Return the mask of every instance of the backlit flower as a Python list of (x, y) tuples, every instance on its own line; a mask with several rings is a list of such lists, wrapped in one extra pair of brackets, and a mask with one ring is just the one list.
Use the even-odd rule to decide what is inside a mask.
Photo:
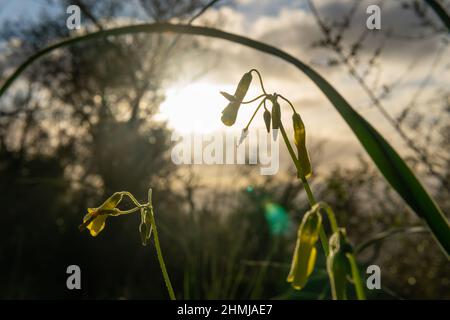
[(238, 111), (241, 104), (247, 92), (251, 82), (252, 78), (251, 72), (246, 72), (243, 76), (240, 81), (234, 95), (233, 96), (227, 93), (223, 92), (221, 93), (230, 101), (226, 108), (222, 111), (222, 115), (221, 119), (224, 124), (228, 126), (232, 126), (236, 120)]
[(287, 281), (291, 283), (293, 288), (298, 290), (303, 288), (306, 284), (308, 279), (314, 268), (317, 254), (316, 244), (318, 240), (322, 219), (317, 206), (308, 211), (305, 215), (299, 228), (296, 246), (290, 270)]
[(293, 119), (294, 137), (295, 144), (297, 148), (298, 158), (303, 175), (307, 178), (311, 175), (312, 171), (308, 153), (306, 146), (306, 133), (304, 124), (299, 114), (295, 112), (292, 118)]
[(122, 193), (114, 193), (111, 197), (106, 200), (100, 207), (96, 208), (88, 208), (88, 212), (83, 219), (83, 223), (79, 227), (80, 231), (87, 229), (89, 230), (91, 235), (95, 237), (104, 229), (106, 222), (107, 217), (110, 216), (117, 215), (120, 211), (115, 207), (119, 204), (123, 197)]

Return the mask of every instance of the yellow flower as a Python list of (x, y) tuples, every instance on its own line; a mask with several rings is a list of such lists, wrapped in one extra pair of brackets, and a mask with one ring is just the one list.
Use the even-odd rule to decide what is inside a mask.
[(96, 208), (88, 208), (88, 212), (83, 219), (83, 223), (79, 226), (80, 232), (87, 228), (90, 232), (93, 237), (97, 236), (105, 227), (107, 217), (113, 215), (117, 215), (120, 211), (115, 207), (119, 204), (123, 197), (123, 193), (114, 193), (111, 197), (106, 200), (100, 207)]
[(222, 111), (222, 115), (221, 119), (223, 123), (227, 126), (231, 126), (235, 123), (237, 116), (238, 111), (241, 104), (247, 92), (251, 82), (252, 78), (251, 72), (246, 72), (243, 76), (240, 81), (234, 95), (231, 95), (224, 92), (220, 92), (230, 101), (226, 108)]
[(223, 123), (227, 126), (231, 126), (235, 123), (240, 105), (240, 103), (236, 102), (230, 102), (224, 110), (223, 110), (221, 119)]
[(296, 246), (290, 270), (287, 281), (291, 283), (293, 288), (299, 290), (303, 288), (306, 284), (308, 279), (314, 268), (317, 254), (316, 243), (318, 241), (322, 218), (318, 210), (318, 206), (314, 206), (311, 210), (306, 213), (299, 228)]
[(306, 146), (306, 136), (305, 127), (303, 121), (298, 113), (294, 113), (292, 119), (293, 117), (294, 138), (295, 144), (297, 148), (298, 158), (303, 175), (307, 178), (311, 175), (312, 171), (308, 153)]

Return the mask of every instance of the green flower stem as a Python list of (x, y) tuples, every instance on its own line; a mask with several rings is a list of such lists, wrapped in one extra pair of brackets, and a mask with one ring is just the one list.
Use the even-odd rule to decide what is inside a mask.
[(148, 207), (150, 211), (151, 224), (153, 232), (154, 241), (157, 253), (157, 255), (160, 266), (167, 289), (171, 300), (176, 300), (176, 299), (167, 270), (165, 264), (162, 254), (156, 225), (152, 203), (152, 189), (149, 189), (148, 198)]
[(338, 231), (338, 226), (336, 218), (334, 213), (331, 207), (327, 204), (323, 202), (319, 202), (319, 205), (321, 209), (325, 210), (326, 214), (327, 214), (330, 225), (333, 233)]
[(286, 98), (281, 95), (277, 94), (279, 95), (276, 95), (282, 99), (287, 102), (295, 114), (296, 113), (297, 113), (292, 103)]
[(117, 214), (111, 214), (111, 216), (118, 216), (130, 214), (135, 212), (141, 209), (140, 207), (135, 207), (135, 208), (128, 210), (119, 210)]
[(150, 212), (150, 221), (153, 232), (154, 241), (156, 249), (158, 259), (163, 276), (169, 295), (171, 300), (176, 300), (172, 285), (166, 268), (161, 249), (157, 230), (152, 203), (152, 189), (150, 188), (148, 192), (148, 203), (144, 204), (140, 204), (139, 202), (130, 192), (126, 191), (120, 192), (129, 198), (137, 207), (126, 211), (120, 211), (118, 215), (129, 214), (137, 211), (142, 208), (147, 207)]
[[(450, 257), (450, 224), (445, 215), (430, 196), (411, 170), (385, 139), (363, 118), (358, 114), (339, 92), (334, 89), (323, 77), (310, 67), (293, 56), (273, 46), (241, 36), (212, 28), (188, 25), (178, 25), (166, 23), (151, 23), (125, 26), (91, 33), (63, 40), (47, 47), (37, 52), (24, 61), (3, 83), (0, 88), (0, 97), (4, 94), (10, 85), (35, 61), (41, 57), (57, 49), (85, 41), (119, 35), (142, 33), (164, 33), (171, 32), (181, 34), (199, 35), (226, 40), (275, 56), (293, 65), (311, 79), (321, 90), (350, 127), (369, 155), (386, 179), (405, 201), (428, 225), (437, 241), (441, 246), (446, 256)], [(426, 2), (431, 5), (437, 2), (430, 0)], [(441, 20), (449, 18), (441, 14)]]
[(357, 263), (353, 253), (347, 253), (346, 256), (350, 263), (352, 275), (352, 278), (354, 283), (356, 294), (358, 300), (365, 300), (366, 298), (362, 281)]
[[(302, 182), (304, 188), (307, 195), (310, 206), (313, 207), (317, 203), (307, 180), (304, 175), (298, 160), (287, 136), (286, 132), (282, 123), (280, 123), (280, 130), (286, 146), (293, 161), (296, 167), (299, 176)], [(323, 225), (321, 225), (319, 233), (320, 240), (324, 251), (326, 256), (330, 255), (329, 254), (329, 250), (328, 239), (326, 235), (324, 230)]]
[(121, 193), (126, 196), (129, 197), (129, 198), (136, 206), (140, 208), (146, 205), (141, 205), (137, 200), (130, 192), (126, 191), (122, 191)]
[(248, 72), (255, 72), (257, 75), (258, 76), (262, 91), (263, 91), (266, 96), (267, 94), (267, 93), (264, 86), (262, 79), (262, 77), (260, 73), (257, 69), (252, 69)]
[(248, 128), (253, 120), (255, 116), (261, 107), (264, 103), (266, 99), (266, 98), (260, 102), (252, 116), (245, 128), (244, 130), (248, 130)]
[(249, 104), (260, 99), (261, 98), (267, 96), (267, 94), (262, 94), (250, 100), (241, 102), (241, 104)]
[[(290, 155), (296, 167), (303, 185), (308, 197), (309, 202), (311, 207), (317, 203), (307, 180), (303, 174), (300, 165), (283, 126), (281, 122), (280, 128), (284, 141), (288, 149)], [(364, 300), (366, 299), (361, 277), (359, 271), (356, 260), (353, 254), (348, 253), (347, 257), (350, 263), (352, 271), (352, 276), (354, 284), (357, 297), (358, 300)], [(333, 232), (337, 231), (338, 227), (335, 215), (331, 207), (323, 203), (318, 203), (326, 212)], [(328, 239), (326, 235), (322, 224), (319, 233), (320, 238), (323, 249), (327, 257), (329, 254)]]

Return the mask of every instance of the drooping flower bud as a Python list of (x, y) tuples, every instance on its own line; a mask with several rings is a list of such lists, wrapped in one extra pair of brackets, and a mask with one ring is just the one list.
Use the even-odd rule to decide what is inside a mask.
[(264, 120), (266, 127), (268, 133), (270, 133), (271, 116), (270, 112), (266, 109), (263, 115)]
[(275, 100), (273, 101), (272, 112), (272, 129), (278, 129), (280, 128), (281, 120), (281, 112), (279, 103)]
[(248, 90), (252, 80), (252, 77), (251, 72), (248, 72), (244, 74), (238, 84), (236, 91), (234, 95), (237, 101), (238, 101), (242, 102)]
[(287, 281), (290, 282), (293, 288), (299, 290), (303, 288), (306, 284), (308, 279), (314, 268), (317, 254), (316, 244), (318, 240), (322, 219), (317, 206), (308, 211), (305, 215), (299, 228), (295, 251)]
[(239, 82), (233, 99), (231, 95), (222, 93), (230, 102), (227, 106), (222, 112), (222, 116), (221, 119), (224, 124), (228, 126), (232, 126), (236, 120), (238, 111), (241, 104), (248, 90), (252, 80), (251, 72), (246, 72), (243, 76)]
[(222, 112), (222, 114), (221, 121), (227, 126), (231, 126), (235, 123), (240, 105), (240, 103), (236, 102), (230, 102), (227, 106)]
[(352, 251), (351, 246), (347, 241), (345, 230), (341, 228), (332, 235), (329, 240), (330, 252), (327, 261), (327, 269), (330, 279), (333, 300), (343, 300), (347, 299), (347, 277), (351, 277), (351, 266), (346, 254)]
[(298, 158), (302, 170), (302, 174), (307, 178), (312, 174), (311, 164), (306, 146), (306, 133), (304, 124), (299, 114), (295, 112), (292, 118), (293, 119), (294, 137), (295, 144), (297, 148)]
[(152, 231), (151, 221), (151, 217), (149, 215), (151, 214), (148, 209), (149, 208), (142, 208), (141, 211), (141, 222), (139, 228), (142, 244), (144, 246), (146, 246), (149, 239), (150, 239)]
[(273, 107), (272, 105), (272, 129), (273, 139), (277, 141), (278, 131), (281, 125), (281, 111), (280, 106), (276, 99), (276, 98), (272, 100)]

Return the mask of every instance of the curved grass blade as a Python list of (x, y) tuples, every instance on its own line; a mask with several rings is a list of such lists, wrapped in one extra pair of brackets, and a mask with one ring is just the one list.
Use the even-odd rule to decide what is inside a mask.
[(449, 223), (440, 209), (410, 169), (397, 153), (381, 135), (362, 117), (348, 103), (325, 79), (310, 67), (291, 55), (273, 46), (241, 36), (212, 28), (196, 26), (164, 23), (152, 23), (127, 26), (104, 30), (65, 40), (50, 46), (34, 54), (18, 67), (16, 71), (6, 80), (0, 89), (0, 98), (14, 81), (29, 65), (42, 56), (56, 49), (61, 48), (77, 43), (88, 40), (126, 34), (141, 33), (155, 33), (168, 32), (197, 35), (223, 39), (240, 44), (277, 57), (286, 61), (298, 68), (316, 84), (330, 101), (352, 130), (382, 174), (390, 184), (406, 202), (428, 226), (448, 257), (450, 256), (450, 227)]
[(448, 13), (447, 13), (442, 5), (435, 0), (425, 0), (427, 3), (435, 12), (439, 17), (441, 20), (445, 25), (450, 32), (450, 17)]

